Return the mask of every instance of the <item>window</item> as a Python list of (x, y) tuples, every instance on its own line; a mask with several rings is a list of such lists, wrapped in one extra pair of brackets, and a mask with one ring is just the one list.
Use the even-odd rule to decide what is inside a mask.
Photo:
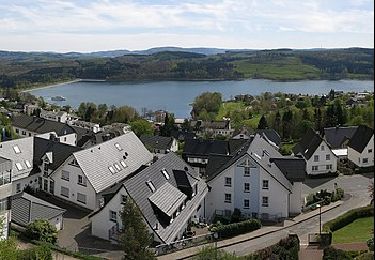
[(318, 171), (318, 166), (312, 166), (312, 171)]
[(43, 190), (47, 192), (48, 190), (48, 181), (49, 180), (45, 179), (43, 181)]
[(250, 167), (244, 167), (244, 177), (250, 177)]
[(153, 194), (156, 190), (156, 188), (155, 187), (151, 181), (147, 181), (146, 183), (150, 189)]
[(244, 183), (244, 192), (248, 193), (249, 191), (250, 193), (250, 183)]
[(7, 205), (8, 203), (7, 198), (3, 198), (5, 199), (0, 200), (0, 212), (4, 211), (8, 209)]
[(323, 144), (321, 147), (321, 151), (324, 151), (325, 150), (325, 146)]
[(66, 187), (61, 186), (61, 196), (63, 196), (69, 198), (69, 189)]
[(125, 162), (126, 161), (121, 160), (120, 163), (125, 169), (127, 166)]
[(120, 168), (119, 164), (115, 163), (114, 166), (117, 171), (121, 171), (121, 166)]
[(224, 202), (227, 203), (231, 203), (231, 194), (223, 194), (225, 195)]
[(115, 172), (115, 168), (114, 170), (113, 166), (109, 166), (108, 168), (113, 175)]
[(78, 184), (83, 186), (87, 186), (87, 182), (86, 177), (85, 179), (83, 175), (78, 175)]
[(225, 177), (225, 182), (224, 186), (226, 186), (231, 187), (232, 185), (232, 179), (229, 177)]
[(326, 170), (332, 170), (332, 164), (328, 164), (330, 165), (326, 165)]
[(114, 146), (120, 151), (122, 151), (123, 150), (120, 145), (119, 143), (115, 143)]
[(372, 149), (368, 149), (368, 153), (372, 153)]
[(16, 127), (15, 131), (18, 135), (19, 133), (19, 129), (17, 128)]
[(262, 197), (262, 207), (268, 207), (269, 206), (268, 201), (268, 197)]
[(327, 154), (326, 156), (326, 160), (330, 160), (330, 154)]
[(30, 162), (27, 160), (25, 160), (25, 165), (26, 163), (27, 168), (31, 168), (32, 167)]
[(362, 163), (367, 164), (368, 162), (368, 158), (363, 158), (362, 161)]
[(15, 163), (17, 169), (20, 171), (23, 169), (22, 165), (19, 163)]
[(21, 192), (21, 185), (22, 184), (18, 183), (16, 185), (16, 191), (17, 193)]
[(267, 180), (263, 180), (262, 189), (268, 189), (269, 187), (269, 181)]
[(22, 135), (26, 135), (26, 131), (22, 131)]
[(166, 169), (164, 167), (161, 171), (166, 179), (169, 180), (170, 176)]
[(79, 193), (77, 193), (77, 201), (82, 203), (85, 204), (87, 203), (87, 196), (83, 194)]
[(314, 162), (319, 162), (319, 155), (314, 155)]
[(117, 215), (115, 211), (110, 210), (109, 213), (109, 219), (112, 221), (117, 222)]
[(247, 199), (245, 199), (244, 202), (244, 208), (247, 209), (248, 209), (250, 205), (250, 201)]
[(0, 171), (0, 186), (6, 184), (7, 184), (11, 182), (11, 172), (9, 171)]
[(61, 175), (61, 179), (66, 180), (64, 181), (69, 181), (69, 172), (64, 170), (62, 170)]

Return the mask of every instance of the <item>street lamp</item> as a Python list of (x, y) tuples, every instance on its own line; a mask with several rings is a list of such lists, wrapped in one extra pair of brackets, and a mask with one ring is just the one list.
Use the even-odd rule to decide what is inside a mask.
[(321, 211), (322, 205), (320, 204), (316, 204), (316, 207), (319, 208), (320, 212), (320, 227), (319, 225), (320, 231), (320, 237), (321, 235), (321, 224), (322, 220), (321, 215)]

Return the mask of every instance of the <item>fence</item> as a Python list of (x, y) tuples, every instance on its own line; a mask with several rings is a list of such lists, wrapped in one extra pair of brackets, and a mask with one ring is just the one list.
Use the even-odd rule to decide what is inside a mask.
[(168, 244), (162, 244), (155, 247), (154, 249), (157, 256), (172, 253), (176, 251), (198, 245), (203, 244), (210, 242), (214, 240), (214, 233), (209, 233), (195, 236), (191, 238), (179, 240)]

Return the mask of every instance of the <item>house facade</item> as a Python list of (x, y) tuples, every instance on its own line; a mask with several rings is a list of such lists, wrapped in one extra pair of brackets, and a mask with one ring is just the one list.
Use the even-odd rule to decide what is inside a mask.
[(360, 125), (350, 140), (347, 146), (348, 151), (347, 154), (348, 159), (358, 167), (370, 167), (374, 166), (374, 133), (373, 129), (363, 125)]
[(10, 228), (11, 214), (11, 204), (10, 204), (12, 193), (12, 177), (11, 179), (12, 171), (12, 161), (0, 156), (0, 217), (2, 220), (2, 226), (0, 230), (1, 231), (0, 236), (0, 240), (7, 239), (9, 235)]

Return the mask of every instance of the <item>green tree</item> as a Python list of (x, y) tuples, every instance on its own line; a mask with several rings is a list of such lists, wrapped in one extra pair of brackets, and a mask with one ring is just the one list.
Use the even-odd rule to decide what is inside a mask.
[(138, 119), (130, 123), (131, 129), (138, 137), (142, 135), (153, 135), (154, 133), (154, 129), (151, 123), (143, 119)]
[(170, 113), (167, 113), (165, 119), (164, 125), (160, 127), (160, 135), (163, 136), (170, 137), (173, 131), (176, 130), (175, 123), (174, 125), (175, 118), (174, 120), (174, 115)]
[(257, 128), (260, 129), (264, 129), (268, 128), (268, 124), (266, 119), (264, 115), (263, 114), (260, 120)]
[(132, 199), (128, 198), (126, 201), (121, 215), (122, 219), (123, 231), (121, 235), (121, 244), (125, 252), (124, 259), (129, 260), (140, 260), (157, 259), (153, 254), (148, 248), (152, 241), (151, 236), (143, 220), (141, 213)]
[(205, 92), (200, 95), (196, 97), (193, 103), (194, 119), (199, 118), (201, 112), (204, 110), (209, 114), (212, 113), (214, 114), (213, 119), (216, 115), (220, 108), (222, 104), (222, 97), (220, 93), (216, 92), (212, 93), (213, 92)]

